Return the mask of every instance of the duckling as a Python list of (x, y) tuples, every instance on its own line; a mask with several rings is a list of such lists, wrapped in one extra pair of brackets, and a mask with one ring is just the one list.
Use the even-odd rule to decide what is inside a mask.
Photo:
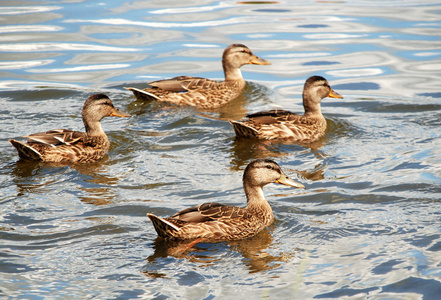
[(316, 141), (324, 135), (327, 126), (326, 120), (322, 114), (320, 103), (323, 98), (327, 97), (338, 98), (342, 99), (343, 97), (332, 89), (326, 79), (320, 76), (312, 76), (306, 80), (303, 91), (303, 104), (305, 112), (303, 116), (284, 110), (273, 110), (247, 115), (247, 119), (239, 121), (229, 120), (233, 126), (237, 137), (253, 138), (269, 140), (278, 139), (289, 139), (296, 142), (309, 143)]
[(187, 240), (196, 239), (200, 241), (204, 240), (211, 241), (244, 239), (255, 235), (272, 223), (274, 219), (273, 212), (270, 205), (265, 199), (262, 188), (269, 183), (276, 183), (298, 188), (305, 188), (303, 185), (287, 177), (278, 164), (272, 160), (268, 159), (256, 159), (249, 163), (244, 172), (243, 179), (243, 186), (247, 200), (247, 205), (245, 208), (234, 206), (229, 206), (215, 202), (201, 204), (190, 208), (185, 209), (167, 218), (162, 218), (150, 213), (147, 214), (153, 224), (158, 235), (164, 238), (179, 240)]
[(81, 132), (65, 129), (58, 129), (45, 132), (32, 134), (24, 137), (28, 139), (26, 143), (11, 139), (8, 141), (17, 149), (20, 159), (25, 160), (51, 162), (76, 162), (87, 163), (94, 162), (102, 158), (106, 154), (110, 147), (110, 143), (107, 136), (103, 130), (100, 121), (105, 117), (111, 116), (118, 117), (129, 117), (130, 115), (116, 108), (108, 97), (103, 94), (96, 94), (91, 96), (86, 100), (82, 110), (82, 117), (86, 132)]
[(174, 78), (150, 82), (151, 87), (142, 90), (130, 87), (126, 88), (134, 93), (138, 100), (154, 100), (167, 102), (179, 105), (187, 105), (205, 109), (211, 109), (219, 107), (225, 104), (239, 96), (243, 90), (246, 84), (241, 72), (240, 67), (246, 64), (270, 65), (269, 62), (254, 55), (247, 46), (240, 44), (232, 44), (224, 50), (222, 58), (222, 64), (226, 81), (220, 82), (200, 77), (182, 76), (174, 77)]

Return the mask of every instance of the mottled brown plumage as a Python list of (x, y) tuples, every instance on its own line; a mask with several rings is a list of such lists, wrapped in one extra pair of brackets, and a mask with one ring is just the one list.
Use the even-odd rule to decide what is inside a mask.
[(19, 157), (23, 160), (30, 160), (50, 162), (80, 162), (84, 163), (97, 161), (105, 155), (109, 149), (110, 145), (109, 141), (101, 126), (101, 119), (108, 116), (125, 117), (129, 117), (130, 115), (114, 107), (110, 99), (105, 94), (97, 94), (89, 97), (84, 104), (82, 112), (82, 116), (86, 131), (85, 133), (66, 129), (58, 129), (40, 133), (32, 134), (24, 137), (28, 138), (26, 143), (11, 139), (9, 140), (13, 146), (17, 149)]
[(264, 197), (262, 187), (270, 183), (277, 183), (299, 188), (304, 188), (304, 186), (288, 178), (283, 172), (278, 164), (271, 160), (267, 159), (256, 159), (249, 164), (245, 170), (243, 177), (243, 185), (247, 200), (247, 206), (243, 208), (242, 207), (230, 206), (218, 203), (206, 203), (189, 208), (181, 211), (168, 218), (162, 218), (149, 213), (148, 215), (160, 237), (181, 240), (192, 239), (217, 240), (235, 240), (247, 238), (255, 235), (273, 222), (273, 213), (271, 207)]
[(324, 135), (326, 128), (326, 120), (322, 114), (320, 104), (321, 100), (326, 97), (339, 98), (344, 98), (334, 91), (333, 91), (326, 79), (320, 76), (313, 76), (308, 78), (304, 86), (303, 95), (303, 105), (306, 113), (303, 116), (295, 114), (285, 110), (274, 110), (247, 115), (247, 119), (239, 121), (235, 121), (231, 120), (230, 122), (234, 127), (235, 132), (238, 137), (266, 139), (266, 140), (279, 139), (289, 139), (298, 142), (304, 142), (309, 143), (317, 140)]
[(169, 102), (179, 105), (186, 105), (193, 106), (205, 109), (211, 109), (219, 107), (227, 103), (240, 95), (246, 84), (241, 74), (240, 67), (246, 64), (250, 64), (269, 65), (269, 62), (254, 55), (245, 45), (239, 44), (233, 44), (225, 48), (222, 59), (222, 63), (225, 77), (225, 81), (220, 82), (200, 77), (180, 76), (169, 79), (161, 80), (149, 83), (152, 87), (141, 90), (134, 88), (125, 88), (132, 91), (138, 100), (153, 100)]

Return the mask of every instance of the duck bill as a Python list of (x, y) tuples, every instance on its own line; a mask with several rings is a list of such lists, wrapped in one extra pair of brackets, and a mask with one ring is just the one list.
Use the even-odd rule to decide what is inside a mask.
[(342, 96), (338, 93), (331, 89), (331, 90), (327, 97), (336, 98), (343, 99), (343, 96)]
[(279, 179), (274, 182), (280, 184), (281, 184), (289, 186), (296, 188), (300, 188), (305, 189), (305, 186), (300, 183), (297, 182), (291, 179), (284, 174), (282, 174), (282, 175)]
[(249, 64), (266, 65), (270, 65), (271, 63), (265, 60), (254, 55), (253, 55), (251, 60), (250, 60)]
[(110, 115), (110, 116), (115, 117), (130, 117), (131, 115), (120, 110), (116, 108), (115, 107), (113, 111)]

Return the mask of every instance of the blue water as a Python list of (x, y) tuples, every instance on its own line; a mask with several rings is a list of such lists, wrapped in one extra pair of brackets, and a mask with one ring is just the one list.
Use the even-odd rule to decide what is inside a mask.
[[(432, 1), (280, 1), (268, 4), (217, 1), (159, 1), (81, 1), (29, 2), (3, 1), (0, 5), (0, 125), (0, 297), (14, 299), (251, 299), (438, 299), (441, 292), (441, 202), (441, 160), (440, 156), (441, 94), (440, 4)], [(241, 180), (246, 163), (259, 156), (276, 160), (288, 174), (306, 186), (304, 192), (270, 184), (263, 190), (275, 213), (275, 223), (253, 239), (237, 242), (201, 243), (182, 253), (178, 244), (159, 240), (145, 213), (167, 216), (192, 205), (212, 201), (245, 206)], [(109, 155), (96, 164), (70, 166), (20, 162), (8, 139), (56, 128), (83, 129), (80, 111), (87, 96), (100, 92), (106, 93), (116, 106), (132, 114), (131, 119), (104, 119), (102, 124), (112, 143)], [(243, 95), (223, 108), (211, 111), (136, 101), (125, 86), (145, 87), (148, 81), (181, 75), (191, 75), (223, 79), (220, 61), (223, 49), (231, 43), (244, 43), (257, 55), (273, 63), (269, 66), (246, 65), (241, 70), (248, 83)], [(324, 99), (321, 108), (329, 124), (325, 138), (311, 147), (236, 139), (228, 119), (239, 119), (247, 113), (278, 107), (302, 113), (301, 96), (304, 81), (311, 75), (323, 75), (344, 99)]]

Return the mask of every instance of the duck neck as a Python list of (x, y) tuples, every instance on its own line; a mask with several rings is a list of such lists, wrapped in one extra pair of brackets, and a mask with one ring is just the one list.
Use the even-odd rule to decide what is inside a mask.
[(244, 182), (244, 189), (246, 196), (247, 200), (247, 204), (246, 208), (250, 213), (262, 215), (262, 213), (266, 215), (266, 219), (270, 220), (270, 224), (273, 219), (273, 213), (271, 207), (265, 198), (263, 192), (262, 187), (258, 186), (253, 186)]
[(310, 117), (316, 116), (317, 117), (323, 117), (321, 110), (321, 108), (320, 101), (317, 101), (311, 97), (311, 95), (303, 93), (303, 104), (305, 112), (305, 114), (303, 115)]
[(101, 125), (100, 121), (88, 121), (87, 119), (83, 118), (83, 122), (85, 127), (86, 132), (88, 135), (89, 136), (104, 136), (106, 135), (103, 130)]
[(222, 63), (225, 77), (225, 81), (242, 81), (244, 82), (241, 71), (238, 67), (233, 66), (224, 61)]

